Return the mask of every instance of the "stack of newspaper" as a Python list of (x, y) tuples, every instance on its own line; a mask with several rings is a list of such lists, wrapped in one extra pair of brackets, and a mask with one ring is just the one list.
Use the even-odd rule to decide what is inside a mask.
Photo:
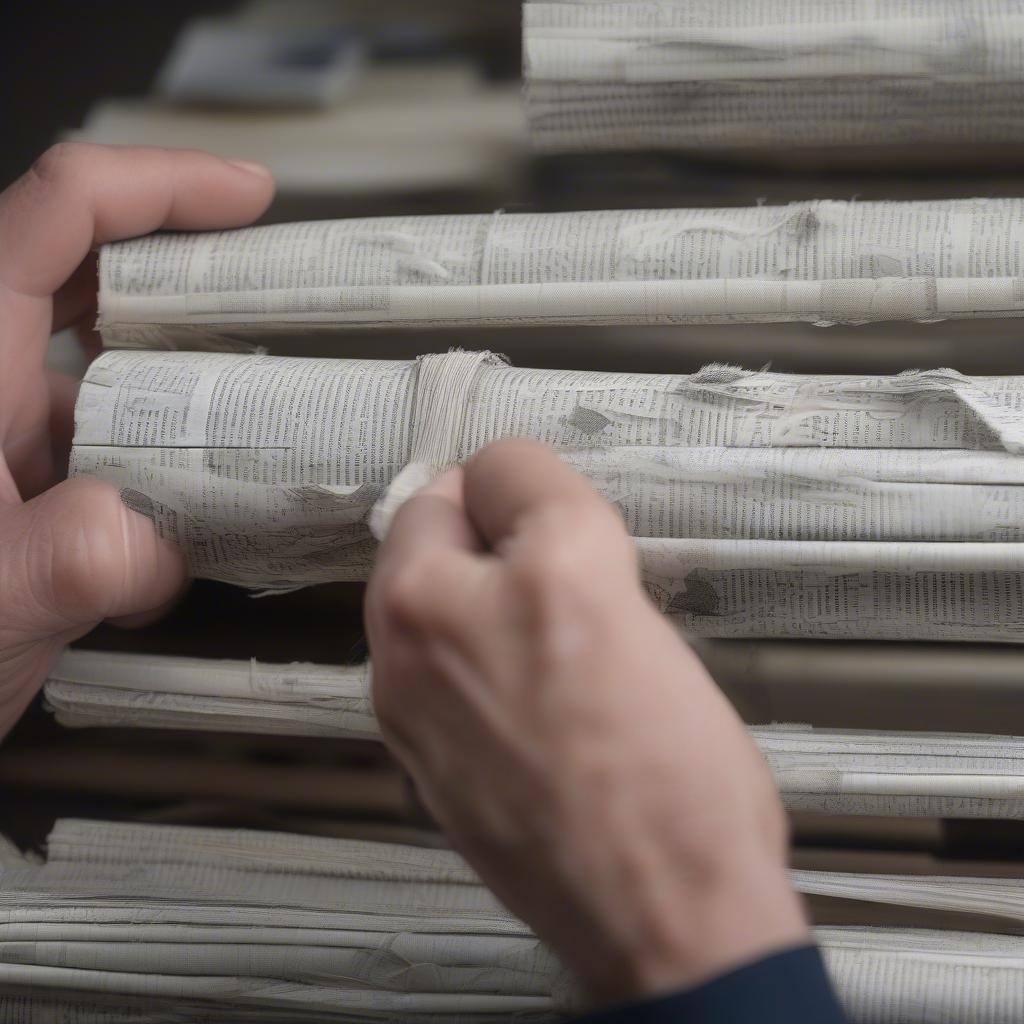
[[(0, 1018), (20, 1024), (48, 1024), (55, 1019), (102, 1024), (137, 1022), (352, 1020), (435, 1021), (560, 1020), (581, 1005), (559, 963), (524, 926), (501, 906), (458, 856), (447, 851), (281, 834), (63, 820), (50, 835), (47, 863), (38, 866), (6, 852), (0, 860)], [(844, 923), (817, 929), (817, 936), (842, 1001), (856, 1022), (1011, 1024), (1024, 1004), (1024, 910), (1018, 878), (854, 874), (800, 870), (792, 873), (793, 884), (826, 916), (855, 921), (882, 911), (902, 923), (886, 928)], [(938, 931), (919, 926), (924, 921), (947, 922), (960, 931)]]
[(411, 362), (282, 358), (247, 354), (110, 351), (90, 366), (79, 395), (71, 472), (106, 479), (187, 553), (192, 574), (267, 590), (287, 590), (319, 582), (367, 578), (376, 544), (396, 507), (428, 479), (499, 437), (531, 436), (550, 443), (619, 507), (638, 547), (643, 578), (658, 607), (694, 635), (1012, 641), (1024, 639), (1024, 459), (1024, 378), (968, 378), (952, 371), (910, 372), (893, 377), (794, 376), (714, 366), (692, 375), (641, 375), (516, 369), (489, 353), (452, 352)]
[(551, 1020), (569, 1003), (568, 986), (557, 963), (520, 922), (509, 915), (456, 856), (445, 851), (281, 834), (61, 821), (50, 836), (45, 866), (0, 867), (0, 1018), (21, 1024), (67, 1019), (78, 1021), (339, 1021), (372, 1020), (430, 1021)]
[[(44, 693), (62, 725), (152, 727), (380, 739), (371, 701), (369, 665), (331, 666), (298, 663), (282, 664), (69, 650), (52, 669)], [(795, 725), (754, 726), (751, 731), (773, 771), (786, 805), (794, 810), (844, 814), (1024, 820), (1024, 737), (869, 730), (827, 730)]]
[(826, 3), (803, 0), (728, 0), (702, 4), (676, 0), (611, 3), (601, 0), (526, 0), (523, 25), (524, 73), (533, 138), (543, 150), (674, 148), (695, 150), (897, 144), (911, 152), (922, 144), (1019, 143), (1024, 141), (1024, 19), (1015, 0), (891, 3), (866, 0)]

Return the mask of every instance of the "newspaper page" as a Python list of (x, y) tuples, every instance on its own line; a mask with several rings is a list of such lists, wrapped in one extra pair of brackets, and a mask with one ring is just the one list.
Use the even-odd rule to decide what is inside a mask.
[(103, 246), (100, 258), (99, 326), (108, 347), (237, 348), (257, 342), (261, 335), (374, 327), (510, 326), (805, 321), (822, 324), (1024, 315), (1024, 198), (916, 202), (852, 202), (829, 200), (735, 209), (589, 211), (568, 213), (426, 216), (304, 222), (206, 233), (166, 233)]
[(912, 0), (896, 4), (882, 0), (724, 0), (703, 5), (681, 0), (615, 3), (604, 0), (526, 0), (523, 11), (523, 70), (531, 135), (542, 151), (614, 150), (655, 148), (705, 150), (829, 146), (1007, 144), (1024, 142), (1024, 14), (1016, 0)]
[[(60, 723), (68, 727), (115, 726), (170, 728), (377, 739), (381, 738), (372, 705), (369, 664), (347, 667), (306, 664), (272, 665), (258, 662), (67, 650), (49, 673), (44, 697)], [(1024, 739), (1013, 736), (894, 731), (814, 729), (807, 725), (752, 725), (751, 732), (773, 772), (786, 806), (793, 810), (838, 814), (963, 818), (1024, 819)]]
[(500, 437), (527, 436), (547, 442), (585, 472), (619, 508), (637, 541), (643, 577), (656, 603), (693, 635), (1018, 641), (1024, 636), (1024, 560), (1017, 462), (1024, 443), (1024, 378), (968, 378), (951, 371), (912, 372), (892, 377), (795, 376), (716, 366), (691, 375), (645, 375), (518, 369), (487, 353), (455, 352), (408, 362), (291, 359), (253, 355), (111, 352), (91, 365), (79, 395), (71, 470), (115, 483), (129, 506), (152, 517), (163, 535), (183, 546), (192, 574), (267, 590), (285, 590), (320, 582), (367, 578), (374, 552), (371, 524), (379, 535), (402, 500), (435, 475)]
[[(47, 864), (0, 870), (0, 1010), (4, 1019), (23, 1024), (54, 1020), (45, 1013), (61, 1001), (88, 1008), (89, 1015), (74, 1020), (112, 1021), (133, 1002), (147, 1001), (151, 1013), (172, 1005), (177, 1022), (244, 1019), (256, 1021), (315, 1020), (471, 1021), (565, 1019), (581, 1007), (575, 987), (553, 955), (491, 896), (464, 862), (449, 851), (261, 832), (62, 820), (52, 830)], [(815, 930), (837, 989), (855, 1021), (891, 1020), (919, 1024), (943, 1020), (1006, 1024), (1024, 996), (1024, 938), (1014, 934), (1024, 917), (1018, 879), (793, 871), (794, 888), (818, 900), (839, 900), (869, 913), (872, 906), (915, 912), (953, 911), (969, 925), (994, 922), (1003, 934), (847, 925)]]

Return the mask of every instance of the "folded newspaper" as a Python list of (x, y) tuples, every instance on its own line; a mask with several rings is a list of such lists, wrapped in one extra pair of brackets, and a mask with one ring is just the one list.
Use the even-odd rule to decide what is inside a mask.
[(1024, 17), (1016, 0), (888, 3), (870, 0), (821, 3), (805, 0), (728, 0), (699, 4), (684, 0), (610, 3), (605, 0), (526, 0), (523, 12), (524, 79), (532, 134), (539, 149), (550, 151), (652, 148), (717, 150), (779, 147), (1007, 143), (1024, 142)]
[(605, 324), (667, 324), (757, 321), (864, 322), (1024, 315), (1020, 254), (1024, 236), (1024, 199), (983, 198), (916, 202), (815, 201), (744, 209), (686, 209), (395, 217), (295, 223), (197, 234), (161, 234), (103, 246), (100, 258), (99, 326), (107, 345), (122, 347), (236, 348), (275, 334), (386, 326)]
[[(369, 665), (333, 666), (302, 663), (283, 664), (72, 650), (66, 651), (50, 672), (44, 697), (63, 726), (127, 726), (378, 739), (379, 731), (372, 706)], [(785, 804), (793, 810), (845, 814), (926, 817), (1024, 819), (1024, 741), (1023, 737), (919, 732), (814, 729), (799, 725), (752, 726), (751, 731), (774, 774)]]
[[(562, 1020), (581, 1006), (578, 994), (554, 956), (485, 889), (461, 858), (449, 851), (283, 834), (64, 820), (55, 825), (44, 866), (7, 856), (0, 863), (0, 1018), (17, 1024), (48, 1024), (56, 1019), (93, 1024), (222, 1021), (433, 1021)], [(855, 1022), (1011, 1024), (1024, 998), (1024, 906), (1018, 879), (864, 874), (794, 870), (792, 882), (817, 907), (838, 906), (850, 918), (877, 908), (902, 918), (949, 919), (965, 930), (845, 925), (818, 928), (816, 935), (841, 999)]]
[(552, 445), (618, 507), (637, 543), (643, 580), (657, 605), (692, 635), (1015, 641), (1024, 640), (1024, 378), (968, 378), (947, 369), (888, 377), (797, 376), (713, 366), (692, 375), (647, 375), (516, 369), (489, 353), (454, 352), (409, 362), (278, 358), (255, 355), (111, 352), (91, 364), (79, 394), (71, 472), (113, 482), (131, 507), (152, 517), (163, 534), (183, 546), (192, 574), (267, 590), (286, 590), (321, 582), (367, 578), (379, 536), (399, 504), (432, 476), (499, 437), (532, 436)]

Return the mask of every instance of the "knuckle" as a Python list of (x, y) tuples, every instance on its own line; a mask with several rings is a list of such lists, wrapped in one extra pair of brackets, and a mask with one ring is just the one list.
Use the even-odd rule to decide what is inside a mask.
[(519, 589), (528, 597), (541, 604), (546, 604), (582, 590), (587, 584), (587, 567), (581, 564), (578, 537), (571, 533), (559, 530), (549, 532), (524, 545), (516, 557), (510, 561), (510, 570)]
[(108, 608), (115, 604), (125, 583), (129, 557), (124, 507), (116, 489), (99, 481), (83, 479), (68, 481), (52, 499), (54, 505), (46, 521), (46, 532), (41, 549), (48, 562), (49, 587), (53, 608), (66, 610), (70, 617), (87, 620), (103, 619)]
[(80, 175), (83, 167), (90, 157), (94, 147), (86, 143), (60, 142), (51, 146), (38, 157), (31, 167), (31, 174), (48, 187), (60, 186)]
[(467, 489), (485, 491), (502, 482), (507, 483), (510, 472), (517, 471), (521, 473), (525, 467), (536, 466), (539, 459), (555, 458), (551, 448), (539, 440), (517, 437), (506, 437), (489, 442), (470, 456), (463, 467)]
[(537, 540), (522, 551), (518, 557), (512, 561), (511, 568), (518, 583), (529, 592), (543, 594), (575, 587), (577, 574), (573, 549), (575, 544), (574, 538), (568, 536), (563, 539), (549, 536)]
[(375, 604), (384, 622), (391, 626), (406, 629), (420, 629), (428, 627), (434, 622), (438, 605), (438, 580), (444, 568), (442, 555), (431, 552), (422, 552), (414, 555), (406, 560), (383, 580), (378, 580), (375, 596)]
[(595, 571), (610, 563), (635, 565), (635, 548), (615, 510), (601, 501), (550, 506), (539, 511), (527, 532), (527, 536), (511, 566), (519, 584), (527, 592), (542, 600), (591, 593), (594, 589)]

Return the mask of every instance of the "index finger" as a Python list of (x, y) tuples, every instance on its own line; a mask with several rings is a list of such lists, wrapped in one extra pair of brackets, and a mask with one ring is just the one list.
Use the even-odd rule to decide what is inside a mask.
[(273, 178), (264, 167), (231, 162), (204, 152), (153, 147), (117, 147), (65, 142), (48, 150), (33, 168), (0, 196), (0, 284), (19, 294), (46, 299), (68, 279), (95, 245), (149, 233), (161, 228), (196, 229), (243, 226), (263, 214), (273, 195)]

